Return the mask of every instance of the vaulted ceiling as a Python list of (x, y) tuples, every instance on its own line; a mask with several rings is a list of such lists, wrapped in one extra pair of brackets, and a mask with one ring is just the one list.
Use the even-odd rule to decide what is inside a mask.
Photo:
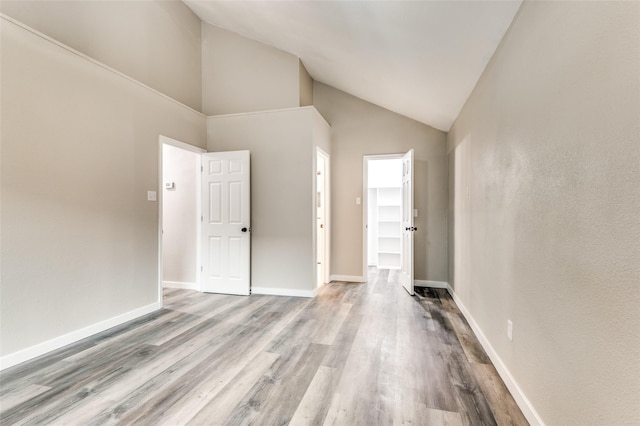
[(444, 131), (449, 130), (513, 19), (522, 0), (486, 1), (272, 1), (237, 1), (183, 0), (205, 22), (234, 32), (298, 56), (314, 79), (365, 100)]

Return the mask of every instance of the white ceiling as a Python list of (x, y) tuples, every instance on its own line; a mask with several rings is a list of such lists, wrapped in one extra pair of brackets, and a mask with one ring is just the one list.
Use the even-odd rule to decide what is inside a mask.
[(519, 8), (521, 0), (484, 1), (419, 1), (239, 1), (183, 0), (203, 21), (275, 47), (298, 56), (314, 79), (360, 98), (444, 131), (449, 130)]

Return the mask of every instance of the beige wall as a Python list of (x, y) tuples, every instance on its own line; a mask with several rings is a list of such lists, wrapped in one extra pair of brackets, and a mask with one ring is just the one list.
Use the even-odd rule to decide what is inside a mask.
[[(640, 203), (640, 2), (525, 2), (449, 135), (449, 154), (456, 204), (451, 222), (455, 224), (455, 276), (451, 284), (544, 422), (549, 425), (607, 425), (640, 424)], [(513, 342), (506, 339), (506, 319), (514, 320)]]
[(322, 124), (313, 106), (279, 111), (212, 117), (207, 119), (208, 151), (251, 150), (251, 224), (252, 288), (289, 290), (306, 292), (309, 296), (315, 287), (315, 262), (314, 217), (315, 145), (325, 148), (329, 145), (327, 140), (322, 141), (323, 135), (328, 135), (328, 124)]
[(207, 115), (216, 115), (260, 111), (296, 107), (300, 106), (299, 60), (295, 56), (275, 48), (244, 37), (232, 32), (202, 22), (202, 62), (203, 112)]
[[(314, 153), (316, 152), (315, 148), (319, 148), (330, 156), (332, 152), (331, 147), (331, 127), (320, 113), (313, 107), (312, 111), (313, 127), (313, 132), (312, 136), (314, 148)], [(314, 158), (313, 164), (314, 166), (312, 173), (316, 173), (316, 167), (317, 163)]]
[[(196, 271), (199, 266), (197, 262), (198, 233), (197, 224), (200, 219), (200, 214), (198, 201), (200, 189), (200, 154), (171, 145), (163, 144), (162, 166), (163, 178), (161, 183), (163, 195), (162, 199), (163, 207), (162, 215), (163, 229), (162, 239), (163, 261), (163, 281), (169, 286), (181, 285), (199, 288)], [(173, 183), (175, 187), (168, 189), (164, 187), (167, 182)]]
[(6, 355), (137, 309), (158, 302), (158, 203), (146, 201), (147, 191), (159, 189), (159, 134), (205, 147), (205, 118), (194, 111), (3, 19), (1, 33), (1, 211), (1, 355)]
[(447, 185), (446, 134), (440, 131), (379, 107), (315, 81), (314, 86), (314, 105), (332, 127), (332, 233), (331, 274), (336, 275), (363, 276), (363, 205), (356, 205), (356, 197), (363, 197), (363, 155), (404, 153), (413, 148), (415, 152), (415, 206), (420, 212), (415, 221), (418, 231), (415, 237), (414, 254), (415, 278), (419, 280), (447, 281)]
[(201, 50), (200, 19), (180, 1), (55, 1), (1, 0), (0, 11), (53, 38), (157, 90), (197, 110), (201, 109)]
[(302, 61), (299, 61), (299, 69), (300, 97), (299, 106), (308, 106), (313, 105), (313, 80), (306, 69)]

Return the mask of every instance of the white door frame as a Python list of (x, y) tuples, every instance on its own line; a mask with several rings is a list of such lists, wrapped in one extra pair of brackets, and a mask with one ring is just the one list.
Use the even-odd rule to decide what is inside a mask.
[(390, 154), (368, 155), (363, 156), (363, 195), (362, 200), (363, 222), (363, 256), (362, 260), (363, 268), (363, 278), (365, 282), (368, 281), (368, 201), (368, 164), (369, 160), (403, 159), (404, 153), (402, 154)]
[[(331, 253), (330, 246), (331, 240), (330, 236), (331, 230), (331, 204), (330, 155), (320, 148), (316, 146), (313, 173), (313, 205), (316, 206), (317, 200), (317, 167), (318, 157), (322, 157), (325, 162), (324, 191), (324, 225), (325, 229), (324, 236), (325, 236), (324, 253), (323, 284), (329, 283), (330, 277), (330, 259)], [(313, 210), (313, 220), (314, 268), (314, 277), (317, 277), (317, 260), (318, 256), (317, 249), (317, 212), (315, 207)], [(316, 282), (316, 288), (318, 287)]]
[[(169, 145), (195, 153), (199, 155), (207, 151), (205, 149), (176, 140), (163, 135), (159, 135), (158, 153), (159, 164), (157, 196), (158, 210), (158, 301), (163, 307), (163, 184), (163, 144)], [(201, 264), (201, 244), (200, 240), (201, 228), (201, 222), (195, 217), (197, 230), (196, 243), (196, 283), (201, 286), (200, 268), (197, 266)], [(201, 173), (197, 172), (197, 184), (196, 197), (196, 211), (201, 211)]]

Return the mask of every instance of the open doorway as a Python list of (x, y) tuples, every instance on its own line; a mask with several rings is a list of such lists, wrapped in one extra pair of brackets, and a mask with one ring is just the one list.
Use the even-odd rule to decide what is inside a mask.
[(329, 205), (330, 196), (329, 165), (329, 156), (318, 147), (316, 150), (316, 262), (316, 288), (320, 287), (329, 281), (330, 238), (329, 229), (330, 214)]
[(160, 292), (162, 287), (200, 290), (200, 219), (201, 201), (200, 180), (201, 154), (205, 150), (162, 136), (160, 140), (161, 163), (160, 204), (160, 223), (161, 227), (160, 250)]
[(413, 219), (419, 214), (414, 208), (414, 150), (410, 149), (406, 154), (364, 156), (363, 192), (364, 196), (363, 220), (365, 225), (363, 236), (363, 276), (368, 276), (369, 266), (381, 269), (399, 269), (399, 281), (410, 295), (414, 295), (414, 263), (413, 252), (414, 234), (418, 229), (414, 226)]
[(402, 183), (403, 166), (401, 155), (390, 155), (388, 156), (371, 156), (365, 157), (366, 210), (367, 214), (366, 250), (366, 265), (380, 269), (400, 269), (402, 265)]
[(162, 300), (163, 288), (187, 289), (215, 293), (250, 295), (250, 151), (233, 151), (209, 153), (202, 149), (160, 135), (159, 260), (159, 300)]

